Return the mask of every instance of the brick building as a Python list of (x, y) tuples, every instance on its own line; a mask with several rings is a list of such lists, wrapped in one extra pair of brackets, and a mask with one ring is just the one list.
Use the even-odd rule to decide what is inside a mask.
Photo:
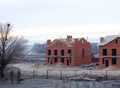
[(100, 55), (99, 59), (100, 57), (99, 62), (100, 66), (106, 66), (104, 67), (113, 66), (118, 66), (119, 68), (120, 64), (120, 35), (114, 35), (112, 36), (106, 36), (105, 38), (103, 37), (100, 38), (99, 51), (99, 57)]
[(66, 65), (73, 66), (77, 66), (83, 64), (90, 64), (91, 62), (91, 60), (92, 56), (91, 57), (92, 52), (91, 50), (91, 46), (89, 42), (83, 38), (72, 38), (72, 36), (66, 36), (68, 37), (63, 39), (63, 38), (52, 40), (54, 41), (48, 40), (47, 39), (46, 54), (46, 63), (49, 64), (47, 63), (52, 64), (54, 64), (59, 62), (64, 64)]

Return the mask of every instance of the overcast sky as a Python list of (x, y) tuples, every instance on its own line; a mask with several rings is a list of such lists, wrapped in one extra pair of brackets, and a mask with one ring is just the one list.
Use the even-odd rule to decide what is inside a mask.
[(99, 42), (99, 37), (102, 36), (113, 35), (120, 34), (120, 0), (0, 0), (0, 22), (3, 23), (9, 22), (13, 25), (14, 33), (14, 34), (18, 35), (22, 35), (26, 38), (28, 39), (30, 44), (35, 43), (35, 42), (42, 43), (46, 42), (47, 39), (51, 39), (63, 37), (66, 37), (66, 35), (71, 35), (76, 38), (77, 37), (83, 37), (88, 38), (89, 41), (94, 42)]

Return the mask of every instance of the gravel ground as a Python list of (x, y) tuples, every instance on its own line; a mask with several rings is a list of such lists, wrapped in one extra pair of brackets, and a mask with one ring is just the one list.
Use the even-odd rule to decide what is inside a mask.
[[(70, 76), (80, 75), (84, 76), (83, 75), (87, 76), (87, 74), (98, 75), (106, 75), (106, 71), (108, 71), (107, 74), (111, 76), (118, 76), (119, 78), (120, 72), (120, 68), (112, 67), (105, 68), (97, 66), (86, 67), (78, 66), (74, 67), (70, 67), (58, 64), (59, 65), (46, 65), (43, 63), (36, 63), (38, 64), (30, 63), (19, 63), (15, 64), (12, 64), (8, 65), (7, 71), (9, 72), (11, 69), (15, 71), (16, 73), (19, 69), (21, 72), (21, 74), (25, 76), (25, 77), (29, 75), (33, 75), (33, 71), (35, 71), (34, 75), (38, 75), (41, 76), (46, 75), (46, 71), (49, 70), (49, 76), (56, 76), (60, 77), (61, 75), (60, 71), (62, 71), (62, 75), (63, 77), (66, 76), (69, 78), (70, 78)], [(28, 79), (23, 79), (25, 80), (21, 81), (21, 84), (17, 84), (15, 81), (12, 85), (10, 81), (11, 80), (4, 81), (0, 81), (0, 88), (120, 88), (120, 81), (119, 79), (103, 81), (74, 81), (70, 81), (70, 79), (66, 80), (50, 79), (45, 79), (44, 77), (42, 78), (35, 76), (35, 78), (31, 77)], [(93, 70), (90, 70), (91, 69)]]
[(102, 81), (98, 82), (94, 81), (69, 81), (57, 80), (49, 79), (45, 79), (33, 78), (35, 79), (31, 79), (23, 81), (19, 84), (18, 85), (15, 81), (12, 85), (10, 82), (11, 81), (2, 81), (0, 84), (0, 88), (120, 88), (120, 80), (114, 81), (115, 80)]

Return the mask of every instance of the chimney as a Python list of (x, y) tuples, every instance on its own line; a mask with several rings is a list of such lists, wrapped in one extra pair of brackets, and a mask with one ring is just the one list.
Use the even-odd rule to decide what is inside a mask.
[(68, 40), (72, 39), (72, 36), (68, 35), (67, 37), (67, 41)]
[(78, 43), (79, 40), (76, 38), (74, 39), (75, 43)]
[(47, 45), (51, 44), (51, 40), (47, 40)]
[(104, 37), (100, 37), (100, 43), (104, 41)]

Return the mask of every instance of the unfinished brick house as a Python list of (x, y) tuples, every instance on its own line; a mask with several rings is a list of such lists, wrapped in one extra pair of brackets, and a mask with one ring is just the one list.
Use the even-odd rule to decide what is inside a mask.
[(63, 38), (52, 40), (54, 41), (48, 40), (47, 39), (46, 54), (46, 63), (49, 64), (54, 64), (59, 63), (59, 62), (64, 64), (66, 65), (73, 66), (77, 66), (83, 64), (90, 64), (92, 59), (90, 58), (92, 58), (91, 53), (92, 53), (91, 48), (91, 46), (89, 42), (83, 38), (72, 38), (72, 36), (66, 36), (68, 37), (63, 39)]
[(106, 66), (104, 67), (112, 66), (116, 66), (120, 67), (120, 35), (114, 35), (112, 36), (106, 36), (105, 38), (103, 37), (100, 38), (99, 50), (99, 54), (100, 58), (99, 56), (99, 62), (100, 66)]

